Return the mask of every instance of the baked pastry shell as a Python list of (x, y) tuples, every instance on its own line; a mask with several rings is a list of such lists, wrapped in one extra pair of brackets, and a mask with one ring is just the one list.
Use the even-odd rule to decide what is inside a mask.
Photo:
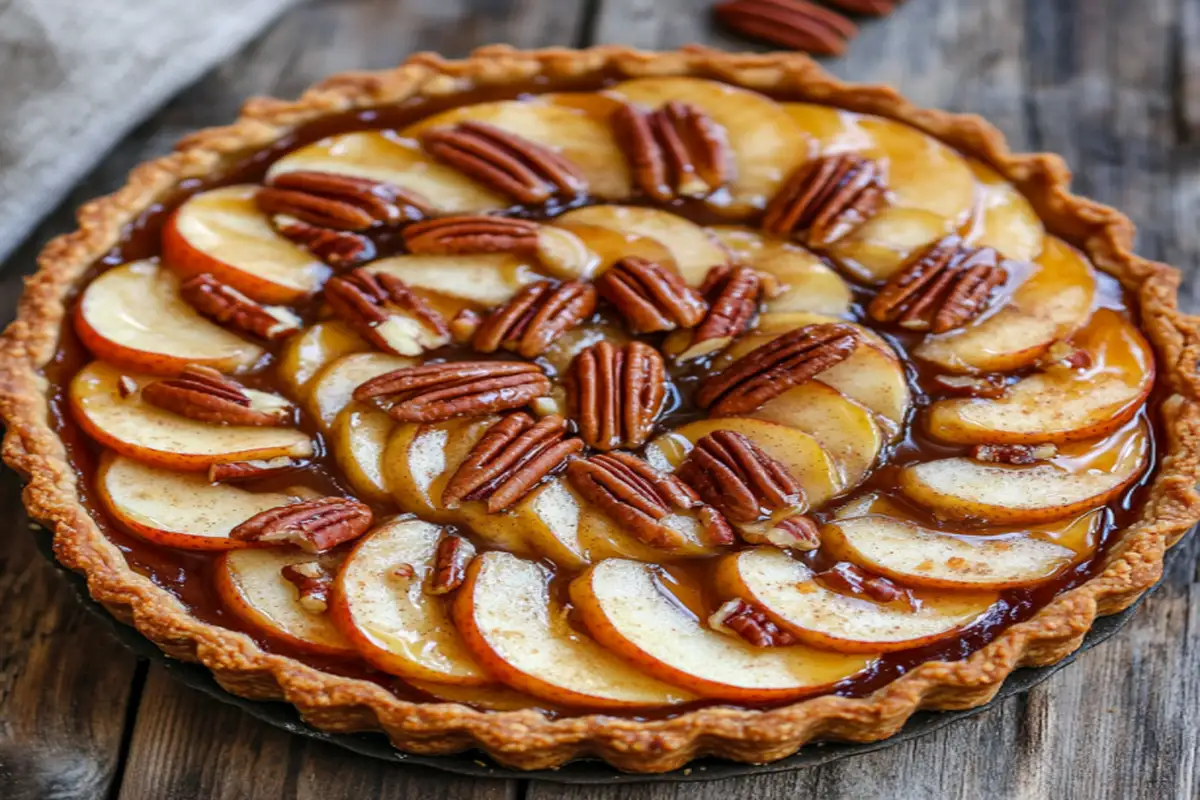
[[(330, 732), (383, 730), (398, 749), (427, 755), (479, 747), (502, 765), (543, 770), (582, 756), (598, 757), (625, 771), (667, 772), (705, 754), (754, 763), (781, 759), (813, 740), (876, 741), (895, 734), (915, 711), (971, 708), (989, 702), (1014, 668), (1052, 664), (1076, 650), (1097, 616), (1124, 610), (1160, 578), (1164, 553), (1200, 519), (1200, 374), (1200, 321), (1178, 310), (1179, 271), (1133, 254), (1134, 227), (1127, 216), (1069, 192), (1070, 172), (1058, 155), (1010, 153), (1001, 132), (978, 117), (916, 108), (890, 87), (848, 84), (835, 79), (806, 57), (794, 54), (732, 54), (696, 47), (661, 54), (616, 47), (523, 51), (492, 45), (456, 62), (420, 53), (393, 70), (338, 74), (315, 85), (295, 101), (252, 98), (235, 124), (200, 131), (182, 140), (173, 154), (137, 166), (122, 189), (80, 207), (77, 230), (49, 242), (19, 304), (17, 317), (0, 339), (0, 415), (6, 425), (3, 460), (28, 480), (23, 499), (32, 517), (53, 531), (57, 560), (86, 577), (91, 596), (174, 658), (204, 664), (226, 690), (246, 698), (290, 701), (310, 724)], [(134, 570), (93, 520), (80, 497), (79, 477), (53, 424), (50, 384), (42, 371), (55, 355), (69, 304), (95, 262), (119, 243), (123, 230), (152, 205), (170, 199), (182, 181), (219, 174), (250, 153), (267, 148), (302, 125), (337, 113), (424, 99), (452, 102), (455, 96), (539, 80), (581, 82), (648, 76), (694, 76), (903, 121), (992, 166), (1027, 197), (1049, 230), (1085, 251), (1099, 269), (1117, 278), (1135, 301), (1142, 329), (1154, 348), (1158, 367), (1161, 458), (1137, 522), (1117, 532), (1098, 572), (962, 661), (925, 663), (864, 697), (820, 696), (769, 710), (711, 707), (653, 720), (594, 715), (552, 719), (537, 711), (480, 711), (455, 703), (411, 703), (376, 684), (329, 674), (289, 657), (266, 652), (247, 635), (196, 619), (177, 598)]]

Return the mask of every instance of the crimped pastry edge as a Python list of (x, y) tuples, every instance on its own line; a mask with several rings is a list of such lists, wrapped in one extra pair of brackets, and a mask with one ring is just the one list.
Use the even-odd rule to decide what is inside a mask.
[[(964, 709), (987, 703), (1016, 667), (1048, 665), (1075, 651), (1096, 617), (1125, 609), (1160, 578), (1163, 555), (1200, 517), (1200, 376), (1190, 367), (1200, 361), (1200, 321), (1178, 310), (1179, 271), (1132, 254), (1134, 227), (1124, 214), (1069, 192), (1070, 171), (1055, 154), (1011, 154), (1001, 133), (979, 117), (916, 108), (890, 87), (847, 84), (836, 80), (805, 56), (794, 54), (731, 54), (695, 46), (661, 54), (614, 46), (523, 51), (500, 45), (479, 49), (462, 61), (419, 53), (394, 70), (337, 74), (315, 85), (294, 102), (263, 98), (248, 100), (235, 124), (195, 132), (181, 141), (173, 154), (137, 166), (122, 189), (79, 208), (78, 230), (52, 240), (41, 253), (14, 320), (0, 339), (0, 416), (8, 427), (2, 450), (5, 462), (28, 479), (23, 498), (31, 516), (53, 530), (57, 560), (87, 577), (90, 595), (173, 657), (206, 665), (225, 689), (251, 699), (282, 699), (295, 705), (310, 724), (331, 732), (383, 730), (399, 750), (432, 755), (479, 747), (500, 763), (520, 769), (549, 769), (577, 757), (594, 756), (633, 773), (675, 770), (697, 756), (712, 755), (751, 763), (784, 758), (814, 739), (872, 742), (893, 735), (916, 710)], [(1134, 294), (1169, 397), (1161, 406), (1166, 448), (1139, 521), (1118, 533), (1103, 570), (962, 661), (926, 663), (863, 698), (821, 696), (770, 710), (708, 707), (658, 721), (594, 715), (552, 720), (536, 711), (488, 712), (453, 703), (410, 704), (375, 684), (325, 673), (291, 658), (265, 652), (249, 636), (195, 619), (175, 597), (132, 569), (83, 507), (64, 443), (52, 427), (51, 386), (41, 371), (53, 357), (69, 303), (90, 266), (117, 243), (125, 226), (184, 181), (218, 172), (249, 152), (265, 148), (301, 125), (327, 115), (422, 97), (444, 97), (482, 86), (527, 83), (535, 78), (581, 79), (591, 76), (701, 76), (904, 121), (991, 165), (1027, 197), (1050, 230), (1078, 247)]]

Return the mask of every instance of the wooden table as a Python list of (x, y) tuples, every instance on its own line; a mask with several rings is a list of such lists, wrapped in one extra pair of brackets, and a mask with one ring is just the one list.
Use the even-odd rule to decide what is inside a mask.
[[(417, 768), (399, 768), (281, 732), (171, 681), (159, 667), (139, 662), (88, 619), (66, 585), (37, 553), (23, 517), (0, 542), (0, 797), (9, 798), (350, 798), (704, 798), (1021, 796), (1036, 797), (1193, 798), (1200, 793), (1200, 540), (1185, 541), (1163, 584), (1124, 631), (1027, 695), (1012, 698), (988, 712), (912, 742), (807, 771), (710, 783), (575, 787), (528, 781), (472, 780)], [(850, 55), (828, 65), (847, 79), (892, 82), (919, 104), (981, 113), (1003, 128), (1015, 148), (1062, 152), (1076, 170), (1076, 191), (1127, 210), (1140, 225), (1139, 252), (1196, 273), (1200, 257), (1200, 0), (910, 0), (893, 18), (866, 24)], [(747, 44), (710, 29), (704, 0), (342, 0), (301, 6), (138, 128), (52, 216), (0, 274), (0, 301), (10, 316), (21, 281), (44, 240), (71, 227), (73, 207), (116, 187), (132, 164), (167, 150), (184, 132), (233, 119), (243, 97), (254, 94), (293, 96), (315, 79), (342, 69), (387, 67), (422, 49), (458, 57), (480, 43), (509, 42), (520, 47), (617, 42), (649, 48), (669, 48), (696, 41), (742, 50)], [(8, 474), (0, 485), (0, 506), (6, 519), (20, 515), (19, 486)], [(1191, 308), (1200, 308), (1200, 283), (1191, 278), (1184, 289)]]

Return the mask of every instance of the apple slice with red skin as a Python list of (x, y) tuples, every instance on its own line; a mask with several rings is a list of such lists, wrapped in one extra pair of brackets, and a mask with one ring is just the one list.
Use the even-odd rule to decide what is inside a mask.
[(903, 600), (881, 603), (839, 593), (823, 585), (808, 566), (775, 548), (758, 547), (732, 554), (721, 560), (716, 577), (717, 590), (721, 597), (739, 598), (764, 610), (776, 624), (810, 646), (845, 653), (867, 653), (890, 652), (928, 645), (957, 633), (986, 615), (998, 599), (997, 592), (955, 593), (917, 593), (913, 607)]
[[(143, 402), (139, 389), (154, 378), (142, 375), (124, 374), (117, 368), (102, 362), (92, 362), (73, 377), (69, 391), (70, 407), (74, 418), (91, 438), (108, 449), (150, 465), (181, 471), (202, 471), (214, 464), (266, 460), (282, 457), (305, 459), (314, 455), (314, 444), (307, 434), (291, 428), (212, 425), (184, 417)], [(135, 390), (127, 396), (122, 396), (122, 377), (128, 378)]]
[(170, 215), (163, 228), (162, 249), (164, 262), (179, 274), (186, 277), (206, 273), (259, 302), (278, 305), (289, 305), (300, 301), (319, 290), (330, 273), (330, 268), (307, 251), (277, 233), (255, 203), (256, 185), (236, 185), (211, 190), (192, 196)]
[(116, 266), (102, 273), (89, 284), (76, 305), (73, 318), (75, 331), (84, 345), (96, 357), (129, 369), (150, 374), (175, 375), (190, 364), (203, 365), (229, 373), (245, 372), (255, 366), (266, 354), (262, 348), (204, 318), (182, 299), (177, 275), (152, 261), (137, 261)]
[(312, 561), (317, 557), (296, 549), (278, 547), (265, 549), (239, 549), (223, 553), (215, 562), (215, 581), (217, 594), (226, 608), (255, 633), (308, 653), (349, 658), (357, 656), (357, 651), (333, 623), (328, 612), (319, 614), (304, 610), (299, 601), (299, 590), (281, 574), (285, 566)]
[(985, 463), (966, 458), (947, 458), (902, 467), (897, 478), (899, 489), (912, 500), (928, 508), (938, 517), (990, 524), (1019, 524), (1045, 522), (1075, 515), (1105, 504), (1117, 496), (1141, 474), (1149, 456), (1149, 434), (1144, 422), (1137, 422), (1096, 443), (1078, 443), (1073, 449), (1065, 448), (1049, 462), (1025, 466)]
[(396, 518), (379, 525), (357, 542), (337, 575), (331, 598), (330, 614), (336, 625), (367, 662), (383, 671), (406, 678), (461, 685), (483, 685), (494, 681), (471, 655), (449, 617), (443, 597), (426, 592), (426, 580), (434, 568), (438, 544), (444, 532), (441, 526), (415, 519)]
[(564, 705), (616, 711), (669, 706), (695, 699), (689, 692), (651, 678), (570, 627), (562, 607), (552, 603), (549, 592), (549, 572), (545, 567), (500, 551), (487, 551), (476, 558), (469, 569), (466, 581), (453, 599), (453, 619), (467, 646), (484, 668), (517, 690)]
[(710, 629), (677, 602), (661, 584), (652, 566), (622, 559), (609, 559), (593, 566), (571, 583), (570, 596), (588, 631), (601, 644), (647, 674), (707, 697), (743, 703), (783, 702), (826, 690), (868, 667), (874, 659), (870, 656), (837, 654), (798, 645), (760, 649)]
[(263, 544), (229, 538), (228, 534), (235, 527), (256, 514), (311, 496), (311, 492), (302, 489), (286, 492), (250, 492), (235, 486), (210, 483), (203, 475), (158, 469), (125, 457), (107, 453), (102, 458), (95, 477), (97, 495), (112, 518), (121, 528), (139, 537), (164, 546), (190, 550), (228, 550), (262, 546)]
[(1077, 369), (1056, 366), (1023, 379), (1008, 387), (999, 398), (958, 398), (941, 400), (931, 405), (925, 428), (939, 440), (961, 444), (989, 443), (1018, 444), (1061, 443), (1104, 436), (1120, 428), (1138, 412), (1153, 386), (1155, 367), (1151, 348), (1134, 326), (1114, 310), (1099, 309), (1090, 322), (1071, 338), (1071, 344), (1087, 355), (1090, 365)]

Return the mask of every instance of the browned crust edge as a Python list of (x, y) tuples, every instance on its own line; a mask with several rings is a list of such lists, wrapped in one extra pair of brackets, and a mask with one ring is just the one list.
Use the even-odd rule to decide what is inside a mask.
[[(1097, 615), (1112, 614), (1128, 606), (1160, 577), (1163, 555), (1200, 517), (1200, 378), (1192, 368), (1200, 359), (1200, 322), (1177, 309), (1178, 270), (1132, 254), (1133, 224), (1116, 210), (1069, 193), (1070, 172), (1058, 155), (1010, 153), (1000, 132), (978, 117), (916, 108), (889, 87), (851, 85), (835, 80), (808, 58), (794, 54), (730, 54), (694, 46), (662, 54), (609, 46), (582, 50), (517, 51), (507, 46), (488, 46), (457, 62), (421, 53), (391, 71), (340, 73), (314, 86), (294, 102), (252, 98), (231, 126), (202, 130), (182, 140), (173, 154), (137, 166), (122, 189), (79, 208), (79, 229), (49, 242), (27, 284), (16, 318), (0, 340), (0, 414), (8, 428), (2, 451), (6, 463), (29, 479), (23, 495), (31, 516), (52, 529), (58, 561), (86, 576), (91, 595), (173, 657), (208, 666), (223, 687), (246, 698), (287, 700), (318, 728), (338, 732), (383, 729), (398, 749), (430, 755), (479, 747), (503, 764), (522, 769), (550, 768), (580, 756), (597, 756), (626, 771), (653, 772), (675, 769), (704, 754), (751, 762), (779, 760), (816, 738), (872, 742), (895, 734), (917, 709), (964, 709), (988, 702), (1015, 667), (1049, 665), (1076, 650)], [(151, 204), (168, 196), (180, 180), (213, 174), (248, 152), (266, 147), (298, 125), (329, 114), (415, 98), (451, 95), (475, 86), (525, 83), (539, 76), (581, 79), (589, 75), (710, 77), (752, 89), (785, 91), (806, 99), (904, 121), (993, 166), (1029, 198), (1049, 229), (1086, 251), (1097, 266), (1116, 277), (1135, 295), (1169, 395), (1163, 409), (1167, 449), (1140, 520), (1120, 534), (1102, 573), (1060, 597), (962, 662), (929, 662), (863, 698), (822, 696), (768, 711), (709, 707), (666, 720), (641, 721), (597, 715), (551, 720), (536, 711), (486, 712), (451, 703), (412, 704), (371, 683), (330, 675), (285, 656), (266, 653), (246, 635), (197, 620), (174, 597), (131, 569), (84, 509), (63, 442), (52, 427), (49, 384), (41, 370), (53, 356), (68, 304), (88, 267), (117, 243), (123, 227)]]

